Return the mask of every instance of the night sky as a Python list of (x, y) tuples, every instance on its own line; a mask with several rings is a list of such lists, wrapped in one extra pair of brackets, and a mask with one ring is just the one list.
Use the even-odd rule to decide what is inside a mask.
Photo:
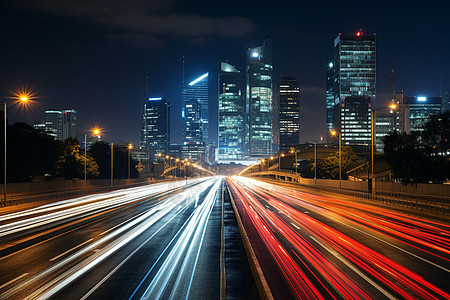
[(217, 75), (220, 61), (227, 60), (241, 71), (245, 71), (245, 54), (247, 48), (260, 46), (267, 37), (273, 40), (274, 88), (282, 74), (294, 74), (301, 83), (301, 141), (319, 141), (325, 134), (325, 72), (328, 56), (332, 55), (334, 38), (340, 33), (355, 33), (360, 29), (369, 34), (377, 33), (377, 96), (374, 107), (382, 106), (386, 101), (389, 61), (395, 61), (395, 89), (407, 95), (440, 96), (442, 86), (444, 91), (450, 88), (450, 1), (216, 1), (175, 1), (45, 0), (2, 0), (0, 6), (1, 41), (0, 46), (0, 98), (10, 97), (12, 90), (22, 87), (35, 88), (36, 100), (30, 111), (8, 110), (9, 122), (24, 121), (31, 124), (42, 119), (46, 108), (75, 108), (78, 112), (78, 130), (81, 135), (95, 125), (101, 125), (106, 131), (103, 136), (106, 141), (130, 141), (137, 144), (146, 88), (145, 76), (149, 74), (149, 95), (167, 97), (171, 103), (171, 143), (181, 143), (181, 93), (182, 71), (181, 56), (185, 55), (185, 78), (187, 82), (206, 72), (210, 72), (210, 142), (217, 141)]

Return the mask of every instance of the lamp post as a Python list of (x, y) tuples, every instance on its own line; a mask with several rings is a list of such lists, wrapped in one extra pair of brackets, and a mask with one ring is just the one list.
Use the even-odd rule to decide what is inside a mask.
[[(3, 187), (4, 205), (6, 208), (7, 202), (7, 109), (6, 111), (7, 105), (5, 100), (4, 105), (4, 185)], [(19, 95), (19, 102), (23, 104), (26, 104), (29, 100), (29, 95), (26, 95), (22, 94), (24, 95)]]
[[(179, 174), (181, 177), (181, 166), (177, 169), (179, 169)], [(178, 164), (179, 160), (180, 159), (176, 158), (175, 163)], [(176, 168), (175, 170), (175, 178), (176, 176)]]
[(291, 152), (292, 153), (294, 153), (294, 158), (295, 162), (294, 160), (295, 171), (296, 175), (298, 175), (297, 172), (297, 152), (293, 146)]
[[(85, 132), (84, 139), (84, 184), (86, 187), (87, 177), (87, 135)], [(91, 130), (93, 136), (99, 136), (100, 134), (101, 133), (99, 128), (95, 128)]]
[(341, 133), (338, 131), (333, 130), (331, 133), (334, 136), (338, 135), (339, 141), (339, 188), (341, 188), (341, 157)]
[(281, 157), (282, 157), (286, 156), (282, 153), (281, 155), (280, 153), (279, 160), (279, 172), (281, 172)]
[(133, 149), (133, 145), (131, 144), (129, 144), (128, 147), (128, 179), (130, 179), (130, 173), (131, 157), (131, 150)]

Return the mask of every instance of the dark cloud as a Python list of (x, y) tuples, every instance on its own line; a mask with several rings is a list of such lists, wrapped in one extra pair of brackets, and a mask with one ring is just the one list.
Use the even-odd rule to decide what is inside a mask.
[(109, 39), (113, 41), (121, 44), (127, 46), (142, 48), (162, 48), (165, 46), (165, 42), (161, 39), (156, 38), (152, 35), (139, 33), (124, 33), (126, 34), (121, 34), (109, 35)]
[[(176, 38), (194, 42), (200, 40), (213, 37), (242, 37), (254, 31), (254, 23), (245, 17), (225, 17), (205, 16), (197, 14), (189, 14), (177, 13), (175, 1), (143, 1), (139, 0), (127, 1), (92, 0), (71, 0), (65, 1), (43, 0), (39, 1), (27, 0), (15, 0), (13, 6), (23, 9), (29, 9), (73, 18), (82, 21), (95, 23), (125, 32), (110, 38), (120, 41), (131, 41), (136, 45), (141, 44), (145, 47), (163, 46), (163, 40)], [(150, 41), (143, 41), (146, 37)]]

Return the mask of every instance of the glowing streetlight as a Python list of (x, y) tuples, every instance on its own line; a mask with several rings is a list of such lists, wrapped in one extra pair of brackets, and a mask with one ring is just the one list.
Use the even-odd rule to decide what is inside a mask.
[[(4, 103), (4, 153), (4, 184), (3, 188), (4, 198), (4, 205), (6, 208), (7, 202), (7, 198), (6, 194), (7, 186), (7, 111), (6, 109), (7, 105), (5, 100)], [(19, 102), (25, 106), (29, 103), (30, 96), (32, 95), (23, 93), (19, 95), (18, 94)]]
[(131, 144), (129, 144), (127, 148), (128, 148), (128, 179), (130, 179), (130, 172), (131, 156), (131, 150), (133, 149), (133, 145)]
[[(84, 183), (86, 187), (87, 173), (87, 134), (85, 134), (84, 137)], [(97, 127), (91, 130), (90, 131), (92, 136), (98, 136), (102, 133), (101, 132), (100, 128)]]

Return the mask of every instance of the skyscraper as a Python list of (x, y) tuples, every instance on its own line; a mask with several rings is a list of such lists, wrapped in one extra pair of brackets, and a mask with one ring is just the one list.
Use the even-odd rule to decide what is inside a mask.
[(231, 160), (242, 159), (245, 154), (244, 143), (245, 125), (244, 120), (245, 112), (245, 108), (243, 76), (235, 67), (225, 62), (221, 62), (219, 77), (219, 89), (218, 94), (219, 102), (218, 106), (219, 116), (218, 124), (219, 128), (218, 132), (219, 142), (219, 160)]
[(62, 111), (63, 122), (62, 133), (62, 139), (64, 140), (70, 137), (71, 137), (75, 138), (76, 136), (77, 111), (73, 109), (66, 109)]
[(202, 120), (201, 114), (202, 112), (201, 105), (198, 100), (195, 99), (185, 100), (183, 108), (185, 116), (184, 118), (185, 138), (185, 142), (190, 143), (203, 143), (203, 139)]
[(158, 153), (169, 154), (170, 138), (170, 105), (168, 99), (157, 97), (155, 98), (149, 98), (147, 102), (144, 105), (143, 115), (141, 123), (140, 145), (142, 150), (147, 154), (150, 161), (153, 161)]
[[(326, 72), (326, 126), (327, 132), (331, 132), (335, 128), (334, 121), (334, 95), (333, 91), (334, 83), (334, 65), (332, 60), (328, 60), (328, 62)], [(327, 141), (330, 142), (330, 136), (331, 135), (327, 134)]]
[(45, 112), (45, 132), (49, 135), (54, 137), (54, 139), (59, 140), (63, 140), (63, 120), (62, 111), (53, 109), (47, 109)]
[(273, 95), (272, 86), (272, 75), (273, 71), (272, 60), (272, 40), (266, 40), (261, 47), (252, 48), (247, 51), (246, 88), (246, 111), (248, 118), (246, 128), (248, 131), (248, 139), (247, 146), (249, 150), (249, 155), (257, 157), (263, 157), (272, 154), (272, 100)]
[[(183, 124), (186, 124), (186, 113), (185, 109), (188, 102), (192, 104), (192, 100), (198, 101), (200, 108), (201, 127), (202, 135), (202, 141), (206, 144), (208, 143), (209, 121), (209, 112), (208, 108), (209, 98), (209, 86), (208, 82), (209, 78), (209, 73), (205, 73), (199, 77), (189, 83), (183, 87), (182, 92), (182, 112)], [(186, 127), (183, 127), (183, 136), (184, 140), (192, 139), (187, 136)]]
[(343, 145), (352, 146), (371, 146), (371, 127), (372, 105), (372, 98), (368, 96), (348, 96), (339, 106), (339, 107), (336, 111), (338, 115), (336, 117), (337, 122), (334, 123), (340, 131)]
[(375, 34), (371, 35), (365, 35), (360, 31), (353, 35), (345, 35), (339, 34), (334, 42), (335, 49), (334, 54), (334, 84), (333, 88), (335, 109), (334, 118), (335, 128), (341, 131), (343, 145), (370, 145), (371, 133), (372, 104), (375, 98), (375, 77), (376, 73), (375, 56)]
[(442, 101), (441, 97), (433, 97), (417, 96), (412, 97), (404, 97), (403, 101), (403, 105), (405, 106), (406, 117), (409, 118), (409, 122), (406, 123), (409, 124), (409, 128), (406, 128), (406, 133), (414, 130), (422, 130), (422, 126), (427, 120), (431, 115), (436, 115), (441, 113), (442, 109)]
[(390, 101), (386, 102), (389, 105), (379, 108), (373, 110), (374, 124), (375, 144), (375, 148), (377, 152), (381, 153), (384, 151), (384, 147), (383, 138), (394, 131), (403, 132), (405, 127), (404, 122), (404, 113), (405, 107), (403, 104), (403, 94), (399, 93), (395, 93)]
[(279, 96), (279, 120), (280, 150), (287, 149), (292, 145), (300, 143), (300, 87), (299, 83), (296, 79), (295, 75), (282, 75), (278, 86)]

